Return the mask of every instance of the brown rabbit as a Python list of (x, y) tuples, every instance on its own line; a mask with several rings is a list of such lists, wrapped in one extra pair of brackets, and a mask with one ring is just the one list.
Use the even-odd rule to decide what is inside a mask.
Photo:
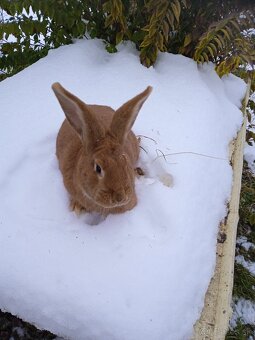
[(131, 129), (140, 109), (153, 89), (149, 86), (146, 90), (124, 104), (116, 111), (107, 106), (95, 105), (88, 105), (66, 90), (58, 83), (53, 83), (52, 88), (66, 116), (57, 137), (56, 153), (59, 161), (59, 166), (62, 173), (65, 186), (70, 195), (70, 208), (78, 213), (82, 210), (89, 212), (97, 212), (105, 216), (111, 213), (121, 213), (134, 207), (137, 202), (134, 181), (134, 168), (139, 155), (139, 143)]

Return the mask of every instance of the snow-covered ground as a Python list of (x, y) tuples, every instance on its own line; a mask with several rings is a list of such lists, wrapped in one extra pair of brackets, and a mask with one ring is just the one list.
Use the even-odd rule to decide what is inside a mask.
[(255, 143), (252, 144), (254, 145), (249, 145), (246, 143), (244, 151), (244, 158), (247, 162), (250, 169), (255, 176)]
[[(254, 141), (253, 145), (249, 145), (246, 143), (244, 151), (244, 158), (247, 162), (250, 169), (253, 173), (255, 176), (255, 143)], [(250, 130), (255, 133), (255, 127), (254, 129), (255, 123), (255, 118), (254, 114), (250, 109), (251, 118), (251, 122), (247, 125), (250, 125)], [(250, 100), (254, 102), (255, 104), (255, 92), (253, 92), (250, 97)]]
[(245, 260), (243, 255), (237, 255), (235, 259), (237, 263), (241, 264), (244, 267), (248, 270), (249, 270), (250, 273), (255, 276), (255, 263), (250, 261), (247, 261)]
[(255, 303), (251, 302), (250, 300), (246, 300), (242, 298), (240, 298), (234, 306), (233, 315), (230, 324), (232, 328), (235, 328), (238, 320), (239, 320), (244, 324), (255, 324)]
[(247, 241), (247, 237), (242, 236), (242, 237), (237, 238), (236, 244), (237, 243), (239, 245), (240, 245), (247, 251), (251, 250), (249, 249), (254, 249), (255, 247), (255, 245), (252, 243)]
[[(232, 171), (228, 161), (228, 144), (236, 135), (243, 119), (239, 109), (246, 85), (239, 79), (231, 75), (221, 80), (214, 71), (212, 65), (197, 66), (195, 62), (182, 56), (161, 53), (155, 68), (146, 69), (139, 64), (138, 54), (131, 45), (121, 46), (118, 54), (108, 54), (99, 40), (83, 40), (50, 52), (47, 57), (0, 84), (1, 113), (0, 118), (0, 139), (1, 155), (0, 190), (2, 199), (0, 209), (0, 308), (62, 336), (74, 339), (170, 340), (187, 339), (192, 335), (192, 328), (202, 309), (204, 296), (214, 269), (218, 226), (226, 213), (226, 204), (231, 193)], [(146, 174), (135, 182), (139, 203), (133, 210), (120, 215), (111, 215), (97, 225), (91, 225), (94, 216), (83, 215), (79, 218), (68, 210), (68, 196), (64, 188), (55, 155), (55, 139), (64, 116), (50, 87), (56, 80), (87, 103), (106, 104), (115, 109), (149, 85), (155, 88), (143, 107), (134, 126), (135, 134), (141, 135), (142, 146), (139, 164)]]
[[(231, 330), (236, 328), (238, 323), (240, 323), (244, 325), (255, 325), (255, 304), (253, 301), (244, 299), (245, 298), (240, 298), (233, 302), (233, 312), (232, 317), (230, 322), (230, 326)], [(252, 337), (252, 335), (246, 340), (254, 340), (255, 335), (255, 331)]]

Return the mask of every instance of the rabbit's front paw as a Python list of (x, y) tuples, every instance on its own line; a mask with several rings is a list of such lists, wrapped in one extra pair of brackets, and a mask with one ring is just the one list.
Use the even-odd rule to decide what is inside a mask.
[(80, 215), (81, 213), (85, 211), (85, 209), (80, 203), (75, 200), (71, 198), (70, 201), (70, 206), (69, 206), (71, 211), (73, 211), (77, 214), (75, 215)]

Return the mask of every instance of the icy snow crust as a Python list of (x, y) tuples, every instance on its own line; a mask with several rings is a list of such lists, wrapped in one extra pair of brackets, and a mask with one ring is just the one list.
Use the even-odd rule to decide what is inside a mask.
[[(231, 193), (232, 171), (228, 161), (228, 144), (236, 135), (243, 118), (238, 107), (245, 91), (245, 83), (232, 76), (220, 80), (210, 65), (200, 68), (191, 60), (179, 55), (161, 54), (155, 68), (147, 69), (139, 64), (137, 52), (131, 45), (122, 46), (119, 53), (107, 54), (101, 41), (83, 41), (49, 52), (48, 56), (22, 72), (0, 84), (1, 113), (0, 118), (1, 171), (0, 176), (1, 203), (0, 208), (0, 307), (38, 326), (72, 339), (113, 340), (141, 340), (188, 339), (192, 333), (192, 327), (202, 309), (204, 296), (214, 269), (215, 261), (216, 237), (219, 223), (226, 213), (225, 204)], [(68, 210), (68, 195), (63, 185), (55, 154), (55, 139), (64, 116), (50, 86), (56, 80), (86, 102), (109, 105), (115, 109), (149, 85), (155, 88), (142, 109), (134, 126), (135, 133), (155, 140), (142, 137), (141, 157), (139, 163), (147, 175), (136, 181), (138, 204), (132, 211), (119, 215), (112, 215), (97, 225), (92, 225), (94, 216), (82, 215), (79, 219)], [(219, 158), (211, 158), (187, 153), (156, 158), (162, 154), (157, 149), (166, 154), (182, 152), (194, 152)], [(175, 180), (171, 187), (171, 177)]]

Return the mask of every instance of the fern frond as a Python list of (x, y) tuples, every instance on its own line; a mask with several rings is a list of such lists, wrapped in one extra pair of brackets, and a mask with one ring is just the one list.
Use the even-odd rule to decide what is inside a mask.
[(226, 19), (223, 19), (215, 24), (211, 25), (208, 30), (201, 36), (195, 49), (194, 58), (197, 62), (203, 62), (203, 59), (208, 60), (206, 59), (216, 62), (219, 56), (226, 48), (240, 31), (240, 27), (237, 18), (233, 16)]
[(105, 28), (117, 26), (117, 31), (118, 31), (116, 35), (116, 45), (120, 43), (122, 40), (126, 31), (127, 27), (126, 16), (125, 18), (124, 12), (124, 8), (123, 4), (121, 0), (107, 0), (103, 5), (103, 9), (107, 14), (105, 21)]
[(226, 74), (233, 72), (239, 67), (241, 60), (242, 59), (238, 56), (231, 56), (220, 62), (216, 67), (216, 71), (220, 77), (221, 77)]
[(231, 43), (231, 48), (225, 56), (221, 58), (221, 60), (217, 63), (216, 70), (219, 76), (233, 72), (237, 70), (241, 64), (245, 67), (247, 73), (247, 67), (254, 71), (255, 59), (255, 41), (251, 38), (243, 34), (239, 34)]
[(167, 0), (157, 0), (159, 1), (150, 0), (147, 4), (146, 8), (149, 14), (149, 24), (142, 28), (146, 33), (142, 42), (140, 45), (141, 51), (140, 57), (142, 64), (148, 67), (155, 63), (157, 57), (158, 51), (166, 51), (169, 42), (169, 38), (171, 35), (179, 26), (181, 13), (183, 8), (186, 8), (187, 4), (185, 0), (175, 0), (171, 1)]

